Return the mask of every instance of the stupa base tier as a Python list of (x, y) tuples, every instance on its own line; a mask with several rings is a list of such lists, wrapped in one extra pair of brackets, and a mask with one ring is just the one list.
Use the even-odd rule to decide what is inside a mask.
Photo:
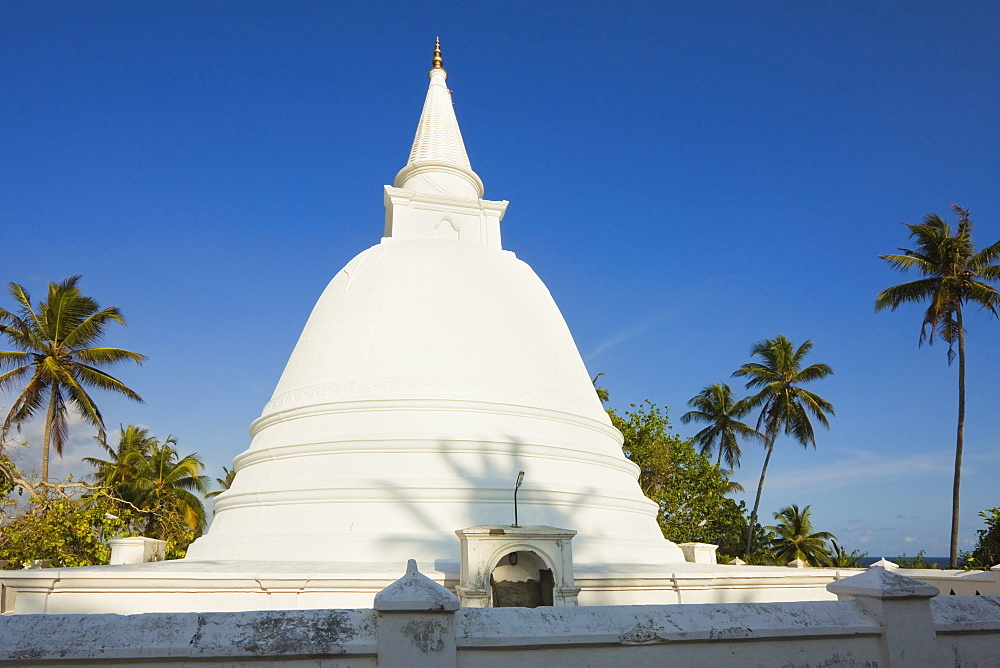
[[(186, 560), (131, 565), (15, 571), (3, 572), (3, 614), (134, 614), (164, 612), (371, 608), (375, 594), (399, 578), (406, 568), (404, 563), (284, 562), (248, 561), (204, 561)], [(596, 571), (578, 570), (575, 580), (581, 605), (607, 605), (831, 600), (835, 597), (824, 589), (829, 582), (856, 574), (860, 570), (810, 569), (670, 563), (655, 571), (635, 572), (609, 564)], [(458, 585), (458, 562), (417, 562), (421, 572), (452, 590)]]
[[(281, 508), (274, 508), (274, 518), (257, 508), (243, 519), (237, 511), (215, 521), (221, 524), (224, 519), (227, 524), (199, 539), (189, 548), (187, 559), (202, 560), (240, 560), (337, 562), (368, 563), (383, 561), (403, 563), (411, 557), (423, 562), (435, 563), (443, 559), (457, 561), (459, 557), (459, 542), (453, 529), (432, 529), (404, 532), (387, 528), (381, 531), (336, 531), (324, 526), (322, 533), (314, 530), (319, 524), (309, 527), (294, 526), (287, 518), (282, 522)], [(619, 513), (619, 526), (614, 526), (601, 515), (610, 513), (590, 512), (574, 525), (605, 527), (606, 532), (578, 535), (573, 544), (573, 561), (581, 568), (609, 563), (628, 564), (631, 569), (645, 569), (666, 563), (684, 561), (684, 555), (677, 545), (659, 536), (645, 538), (651, 531), (627, 531), (646, 523), (654, 524), (656, 520), (639, 514)], [(447, 519), (448, 505), (437, 506), (412, 504), (408, 508), (421, 512), (423, 524), (433, 524), (436, 520)], [(337, 517), (338, 508), (334, 507), (327, 513), (317, 513), (315, 507), (300, 515), (314, 518)], [(381, 504), (371, 503), (368, 512), (377, 513)], [(510, 513), (510, 507), (502, 507), (504, 520)], [(547, 519), (545, 512), (535, 512), (532, 516)], [(244, 519), (261, 520), (253, 524), (244, 523)], [(563, 519), (558, 513), (554, 519)], [(502, 519), (494, 524), (503, 525)]]

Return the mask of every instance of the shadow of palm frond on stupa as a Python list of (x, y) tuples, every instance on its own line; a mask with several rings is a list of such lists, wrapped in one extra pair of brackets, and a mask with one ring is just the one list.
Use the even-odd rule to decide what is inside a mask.
[[(558, 477), (559, 467), (537, 452), (538, 448), (515, 436), (483, 440), (439, 439), (427, 453), (434, 461), (419, 484), (386, 479), (378, 481), (385, 495), (395, 500), (397, 507), (408, 516), (398, 524), (410, 528), (396, 537), (384, 537), (381, 542), (387, 554), (398, 553), (402, 543), (420, 542), (414, 549), (424, 555), (433, 554), (432, 559), (418, 559), (419, 567), (431, 569), (443, 575), (447, 584), (457, 584), (460, 565), (460, 543), (456, 531), (475, 526), (545, 525), (584, 532), (590, 530), (575, 519), (576, 512), (600, 491), (596, 488)], [(518, 474), (524, 471), (523, 483), (517, 492), (517, 517), (515, 522), (514, 492)]]

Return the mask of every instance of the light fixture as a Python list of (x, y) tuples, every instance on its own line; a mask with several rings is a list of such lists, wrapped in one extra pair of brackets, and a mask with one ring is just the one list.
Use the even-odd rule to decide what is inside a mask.
[(517, 493), (522, 484), (525, 472), (523, 471), (519, 471), (515, 486), (513, 499), (514, 501), (514, 523), (511, 527), (519, 527), (518, 520)]

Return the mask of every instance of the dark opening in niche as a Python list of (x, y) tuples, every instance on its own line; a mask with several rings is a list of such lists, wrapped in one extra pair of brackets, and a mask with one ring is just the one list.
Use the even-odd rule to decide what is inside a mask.
[(499, 560), (490, 576), (493, 607), (526, 607), (553, 606), (554, 575), (547, 567), (543, 560), (531, 551), (517, 551), (509, 554)]

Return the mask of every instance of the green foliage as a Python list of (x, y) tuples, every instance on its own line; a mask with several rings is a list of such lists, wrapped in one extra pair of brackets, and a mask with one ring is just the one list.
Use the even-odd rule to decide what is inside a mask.
[(1000, 508), (995, 507), (981, 512), (979, 514), (985, 521), (986, 527), (977, 531), (978, 538), (977, 545), (966, 557), (966, 563), (971, 568), (986, 570), (1000, 563)]
[(597, 374), (592, 380), (596, 393), (599, 399), (602, 403), (606, 403), (609, 399), (609, 392), (606, 388), (597, 386), (597, 381), (600, 376), (604, 375), (603, 372)]
[[(109, 531), (128, 536), (143, 535), (165, 540), (168, 559), (183, 556), (189, 543), (205, 528), (205, 512), (200, 494), (207, 492), (207, 477), (202, 475), (203, 463), (197, 454), (179, 455), (173, 438), (161, 442), (137, 426), (120, 427), (118, 447), (107, 447), (104, 429), (104, 418), (88, 392), (94, 388), (118, 393), (139, 402), (139, 395), (104, 370), (124, 362), (141, 363), (146, 357), (130, 351), (98, 345), (110, 323), (125, 324), (117, 307), (100, 308), (95, 300), (80, 293), (78, 275), (58, 283), (49, 283), (46, 299), (35, 304), (23, 286), (11, 282), (8, 290), (18, 306), (15, 312), (0, 308), (0, 332), (14, 350), (0, 351), (0, 390), (17, 390), (0, 432), (0, 551), (16, 565), (36, 559), (50, 559), (55, 565), (72, 566), (107, 562)], [(63, 483), (48, 479), (50, 448), (60, 455), (67, 436), (69, 409), (73, 409), (97, 429), (97, 441), (106, 449), (106, 459), (86, 458), (95, 468), (91, 485), (70, 480)], [(16, 469), (4, 452), (10, 428), (45, 413), (40, 479), (35, 481)]]
[(956, 342), (958, 347), (958, 405), (955, 466), (953, 475), (952, 514), (950, 541), (950, 567), (958, 568), (958, 545), (961, 474), (964, 445), (966, 353), (963, 305), (971, 304), (996, 316), (1000, 315), (1000, 293), (992, 283), (1000, 281), (1000, 240), (978, 252), (972, 237), (972, 224), (968, 210), (953, 204), (953, 209), (958, 218), (956, 230), (934, 213), (927, 215), (921, 224), (905, 224), (915, 245), (914, 249), (899, 248), (902, 254), (880, 255), (895, 269), (906, 272), (914, 270), (923, 278), (887, 288), (876, 296), (875, 310), (896, 309), (905, 303), (928, 303), (921, 324), (919, 344), (932, 343), (936, 336), (948, 344), (948, 364), (954, 360)]
[[(89, 458), (85, 460), (96, 468), (92, 485), (68, 480), (63, 483), (31, 481), (10, 465), (8, 479), (15, 482), (2, 487), (8, 494), (0, 500), (0, 519), (0, 558), (10, 560), (15, 568), (34, 559), (49, 559), (56, 566), (75, 566), (107, 563), (109, 555), (107, 540), (114, 537), (143, 535), (166, 541), (166, 559), (183, 558), (189, 544), (200, 535), (205, 523), (205, 514), (201, 499), (195, 493), (205, 493), (207, 477), (201, 475), (201, 459), (195, 454), (181, 456), (170, 446), (177, 444), (172, 438), (161, 443), (144, 429), (130, 425), (120, 429), (120, 440), (116, 448), (106, 447), (108, 459)], [(12, 490), (29, 492), (27, 499), (20, 502), (12, 496)], [(10, 461), (0, 455), (0, 467)]]
[(695, 409), (684, 414), (680, 419), (685, 424), (694, 421), (704, 423), (708, 425), (694, 436), (694, 442), (701, 447), (700, 452), (703, 456), (711, 456), (713, 449), (717, 448), (718, 456), (716, 464), (720, 466), (723, 459), (731, 470), (739, 467), (741, 452), (738, 439), (760, 440), (764, 436), (739, 420), (750, 410), (744, 401), (736, 401), (729, 384), (717, 383), (704, 387), (700, 393), (688, 401), (688, 405)]
[(761, 362), (750, 362), (741, 366), (733, 375), (737, 377), (747, 377), (746, 389), (758, 389), (758, 393), (745, 399), (747, 410), (761, 409), (757, 424), (757, 430), (763, 429), (766, 444), (771, 446), (780, 432), (792, 437), (801, 445), (815, 447), (815, 435), (810, 416), (829, 429), (827, 414), (834, 415), (833, 405), (814, 393), (798, 386), (804, 383), (821, 379), (833, 373), (829, 365), (820, 363), (802, 367), (804, 358), (812, 349), (812, 340), (807, 340), (797, 348), (782, 334), (774, 338), (756, 342), (751, 351), (751, 357), (760, 357)]
[(784, 565), (796, 559), (800, 559), (810, 566), (832, 566), (829, 552), (824, 542), (836, 538), (830, 532), (814, 532), (811, 522), (811, 511), (808, 505), (800, 510), (797, 505), (793, 504), (775, 513), (776, 525), (767, 527), (774, 535), (771, 542), (775, 562), (780, 565)]
[(608, 410), (612, 423), (624, 435), (623, 450), (626, 457), (639, 466), (640, 472), (638, 481), (641, 489), (648, 498), (655, 500), (663, 494), (670, 470), (670, 459), (669, 454), (671, 446), (682, 441), (681, 437), (672, 433), (665, 408), (661, 409), (647, 399), (642, 405), (631, 404), (631, 411), (626, 412), (624, 417), (618, 416), (615, 410)]
[(775, 536), (762, 525), (755, 523), (749, 550), (745, 548), (744, 538), (749, 530), (749, 518), (745, 518), (740, 535), (741, 544), (737, 546), (741, 552), (746, 551), (742, 558), (750, 565), (775, 565), (775, 556), (772, 547)]
[(216, 478), (216, 483), (219, 488), (207, 494), (206, 497), (210, 498), (218, 495), (230, 489), (233, 483), (236, 474), (236, 470), (231, 470), (226, 467), (223, 467), (223, 471), (224, 475), (223, 478)]
[(891, 560), (901, 568), (908, 569), (935, 569), (939, 567), (936, 563), (928, 562), (925, 558), (925, 550), (921, 550), (913, 557), (908, 557), (904, 554), (897, 557)]
[(17, 569), (34, 560), (47, 559), (56, 567), (73, 567), (108, 563), (110, 551), (105, 541), (115, 537), (130, 535), (131, 515), (103, 496), (85, 499), (59, 496), (37, 496), (32, 498), (25, 512), (3, 521), (0, 533), (0, 559), (9, 560), (8, 569)]
[(181, 559), (185, 557), (188, 548), (192, 542), (202, 535), (201, 531), (195, 531), (187, 530), (182, 524), (178, 523), (175, 525), (168, 525), (172, 530), (164, 531), (162, 539), (166, 541), (164, 560)]
[(143, 533), (148, 536), (165, 539), (181, 530), (200, 532), (205, 528), (206, 516), (202, 501), (195, 493), (207, 493), (207, 477), (200, 475), (204, 465), (197, 453), (182, 456), (170, 445), (174, 442), (169, 439), (163, 443), (155, 442), (144, 456), (132, 454), (131, 458), (136, 468), (136, 476), (121, 488), (126, 500), (138, 507), (147, 517)]
[(631, 404), (631, 410), (620, 416), (613, 410), (608, 411), (614, 425), (624, 436), (623, 453), (640, 468), (639, 483), (644, 494), (659, 505), (658, 521), (665, 536), (675, 542), (705, 542), (719, 545), (722, 554), (735, 554), (746, 523), (743, 505), (725, 495), (740, 488), (729, 480), (728, 474), (696, 451), (692, 443), (672, 433), (666, 408), (661, 409), (647, 400), (640, 405)]
[[(137, 475), (137, 459), (147, 457), (154, 445), (158, 444), (157, 440), (149, 434), (148, 429), (138, 427), (134, 425), (119, 426), (118, 445), (114, 449), (96, 438), (106, 451), (108, 459), (86, 457), (83, 461), (95, 467), (96, 471), (92, 476), (95, 482), (110, 489), (115, 496), (125, 500), (130, 496), (127, 488)], [(169, 438), (167, 443), (174, 443)]]
[(87, 390), (93, 388), (111, 391), (141, 402), (141, 397), (119, 380), (100, 369), (128, 361), (141, 363), (146, 356), (122, 349), (96, 346), (103, 337), (105, 328), (112, 322), (124, 325), (124, 320), (116, 307), (100, 308), (92, 298), (82, 295), (77, 285), (80, 276), (74, 276), (60, 283), (50, 283), (46, 300), (33, 305), (29, 293), (19, 284), (9, 283), (9, 292), (18, 305), (17, 313), (0, 308), (0, 332), (16, 350), (0, 351), (0, 370), (10, 369), (0, 374), (0, 391), (20, 386), (0, 431), (0, 441), (4, 440), (11, 426), (19, 426), (45, 410), (41, 473), (42, 483), (47, 482), (50, 448), (61, 454), (68, 435), (67, 408), (73, 408), (88, 422), (97, 428), (99, 440), (104, 441), (104, 419)]
[(875, 310), (894, 310), (906, 303), (928, 302), (922, 321), (919, 343), (930, 342), (937, 336), (949, 345), (949, 362), (954, 356), (953, 346), (964, 332), (961, 322), (962, 304), (972, 303), (995, 315), (1000, 314), (1000, 293), (990, 283), (1000, 279), (1000, 244), (1000, 240), (977, 253), (972, 236), (972, 225), (968, 210), (953, 204), (952, 207), (958, 218), (957, 228), (953, 231), (949, 223), (935, 214), (926, 215), (922, 224), (906, 224), (916, 249), (899, 249), (904, 253), (881, 255), (893, 268), (904, 272), (914, 270), (925, 278), (887, 288), (877, 295)]
[[(748, 410), (761, 409), (755, 428), (764, 434), (764, 444), (767, 449), (748, 527), (756, 524), (763, 485), (776, 438), (782, 431), (793, 438), (804, 447), (815, 444), (815, 435), (810, 416), (829, 429), (827, 414), (834, 415), (833, 404), (798, 385), (821, 379), (833, 373), (829, 365), (820, 363), (803, 367), (804, 358), (812, 348), (812, 341), (808, 340), (797, 348), (782, 334), (773, 339), (767, 339), (756, 342), (751, 349), (751, 357), (759, 357), (761, 361), (746, 363), (734, 372), (733, 376), (749, 378), (745, 387), (758, 390), (757, 394), (742, 400)], [(749, 556), (754, 536), (747, 532), (745, 552)]]
[(18, 486), (15, 480), (15, 467), (13, 463), (6, 454), (0, 451), (0, 509), (6, 505), (3, 500), (7, 500), (9, 496)]
[(840, 568), (865, 568), (863, 560), (868, 556), (868, 552), (861, 552), (857, 550), (852, 550), (849, 554), (844, 547), (838, 544), (835, 540), (831, 540), (831, 558), (832, 566)]
[(134, 529), (139, 534), (167, 541), (167, 553), (182, 556), (188, 544), (203, 531), (207, 519), (202, 501), (196, 493), (206, 494), (208, 477), (202, 475), (203, 464), (198, 454), (180, 455), (174, 447), (178, 444), (174, 438), (168, 438), (161, 443), (146, 430), (129, 424), (119, 429), (119, 441), (115, 449), (105, 445), (108, 459), (88, 458), (84, 460), (97, 468), (92, 478), (121, 508), (130, 510), (139, 518)]

